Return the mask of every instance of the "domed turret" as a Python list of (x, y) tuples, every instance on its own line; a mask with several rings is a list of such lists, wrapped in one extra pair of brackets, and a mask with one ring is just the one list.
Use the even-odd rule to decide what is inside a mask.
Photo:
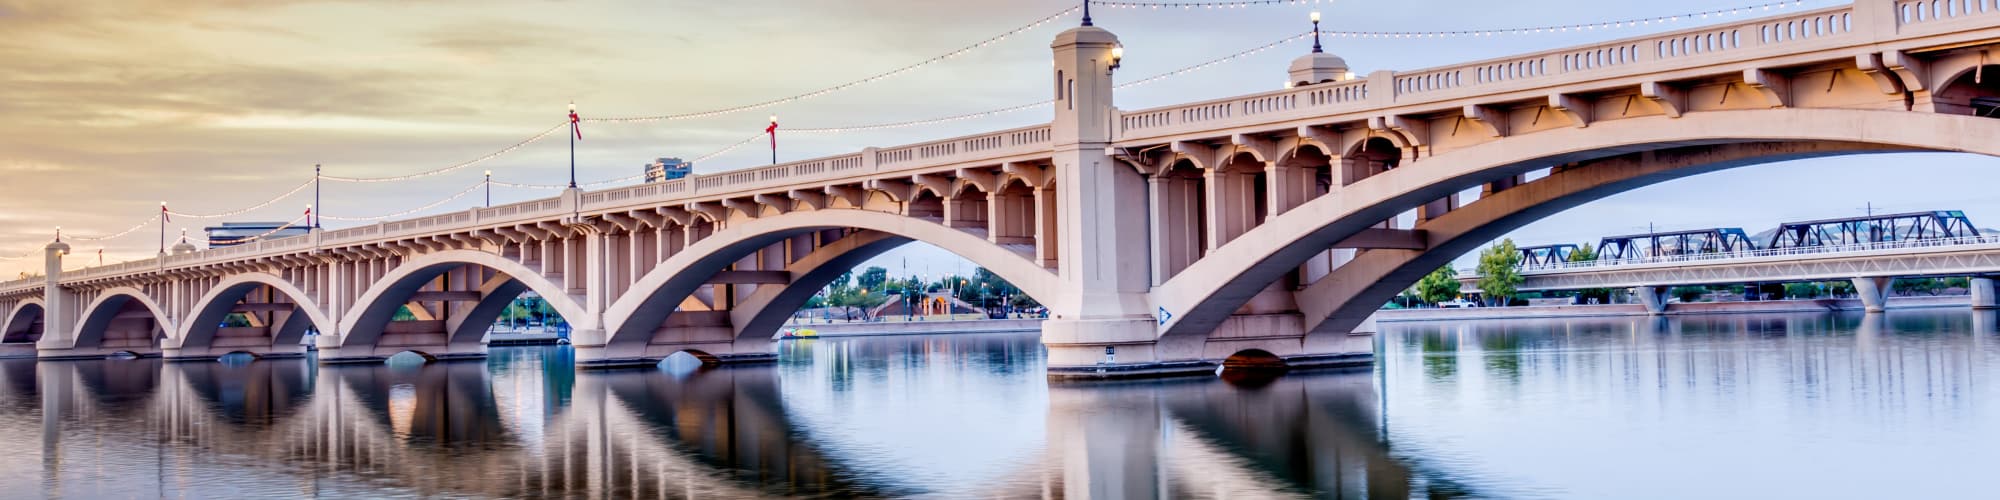
[(1288, 80), (1296, 86), (1301, 86), (1346, 80), (1349, 69), (1345, 59), (1332, 54), (1317, 51), (1297, 58), (1291, 63), (1288, 73)]
[(1312, 52), (1294, 60), (1288, 70), (1288, 82), (1294, 86), (1303, 86), (1349, 79), (1349, 66), (1343, 58), (1325, 52), (1320, 42), (1320, 33), (1319, 29), (1320, 15), (1317, 11), (1311, 14), (1314, 44)]
[(190, 243), (187, 237), (185, 228), (183, 229), (180, 236), (179, 242), (169, 248), (170, 255), (181, 255), (194, 252), (198, 250), (194, 245)]

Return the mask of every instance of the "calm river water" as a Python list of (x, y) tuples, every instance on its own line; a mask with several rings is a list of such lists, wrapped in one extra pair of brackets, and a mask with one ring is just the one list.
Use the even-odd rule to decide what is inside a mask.
[(0, 497), (402, 497), (742, 498), (751, 497), (1110, 498), (1899, 498), (1988, 496), (1991, 466), (1999, 463), (2000, 313), (1939, 310), (1873, 316), (1810, 314), (1392, 324), (1380, 338), (1380, 361), (1373, 370), (1292, 373), (1275, 379), (1210, 378), (1080, 385), (1046, 383), (1041, 351), (1033, 334), (827, 339), (786, 342), (778, 367), (706, 370), (670, 363), (656, 370), (575, 373), (565, 348), (495, 348), (489, 361), (411, 366), (317, 367), (307, 360), (162, 364), (157, 359), (0, 364)]

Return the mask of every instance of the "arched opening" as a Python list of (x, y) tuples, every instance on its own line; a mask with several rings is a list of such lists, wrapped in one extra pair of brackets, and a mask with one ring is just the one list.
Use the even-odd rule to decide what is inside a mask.
[(1392, 141), (1386, 138), (1377, 136), (1368, 138), (1355, 146), (1352, 151), (1342, 157), (1342, 170), (1339, 185), (1346, 186), (1375, 175), (1381, 174), (1398, 167), (1402, 158), (1401, 149)]
[(1035, 200), (1033, 188), (1021, 179), (1013, 178), (1000, 187), (994, 195), (997, 199), (997, 210), (999, 219), (991, 238), (993, 242), (1002, 245), (1025, 245), (1031, 249), (1035, 243)]
[(405, 367), (420, 366), (438, 360), (436, 356), (422, 351), (410, 350), (405, 350), (389, 356), (383, 362), (392, 367)]
[(1288, 370), (1288, 366), (1279, 356), (1261, 349), (1246, 349), (1226, 357), (1217, 369), (1217, 374), (1226, 382), (1238, 387), (1251, 388), (1262, 387), (1271, 383)]
[(245, 366), (261, 358), (255, 353), (247, 351), (232, 351), (217, 357), (216, 361), (227, 366)]
[(696, 355), (694, 351), (682, 350), (669, 355), (656, 364), (655, 368), (675, 378), (685, 378), (707, 369), (713, 368), (719, 363), (714, 356), (704, 353)]
[(1211, 248), (1220, 247), (1261, 224), (1268, 210), (1267, 189), (1268, 182), (1262, 161), (1251, 153), (1243, 152), (1231, 156), (1205, 175), (1205, 202), (1216, 219), (1208, 222), (1210, 234), (1207, 246)]
[(1288, 368), (1282, 358), (1270, 352), (1260, 349), (1247, 349), (1234, 353), (1226, 358), (1220, 366), (1224, 371), (1231, 370), (1282, 370)]
[(988, 225), (988, 194), (968, 182), (963, 182), (948, 202), (946, 224), (950, 227), (962, 229), (972, 229), (984, 232)]
[(40, 305), (31, 303), (20, 306), (5, 323), (6, 327), (5, 335), (0, 335), (0, 343), (33, 343), (39, 341), (43, 333), (44, 322), (43, 309)]
[(942, 221), (944, 216), (944, 200), (930, 189), (918, 187), (906, 205), (906, 214), (913, 217), (938, 221)]
[(486, 253), (466, 251), (430, 255), (392, 269), (388, 275), (358, 299), (346, 322), (344, 335), (336, 352), (321, 351), (321, 362), (372, 361), (400, 351), (417, 350), (439, 360), (484, 359), (489, 335), (505, 344), (529, 339), (548, 344), (567, 337), (568, 319), (578, 307), (567, 298), (569, 293), (581, 293), (582, 276), (565, 276), (551, 281), (512, 261)]
[(312, 334), (320, 328), (315, 318), (321, 315), (313, 308), (311, 299), (300, 301), (304, 293), (273, 276), (244, 275), (219, 285), (204, 296), (182, 326), (174, 357), (199, 358), (243, 351), (259, 355), (303, 356)]
[(1993, 118), (2000, 118), (2000, 65), (1985, 65), (1967, 71), (1959, 75), (1932, 96), (1938, 113), (1972, 115)]
[(95, 349), (105, 352), (128, 351), (137, 354), (158, 352), (159, 342), (167, 336), (152, 304), (136, 295), (136, 291), (122, 290), (111, 290), (98, 297), (85, 315), (78, 329), (75, 345), (76, 349)]
[[(792, 328), (812, 329), (831, 323), (879, 321), (891, 313), (902, 319), (916, 319), (925, 305), (957, 316), (937, 315), (938, 320), (955, 317), (967, 321), (1022, 311), (1004, 306), (1023, 289), (995, 284), (1004, 275), (1045, 287), (1052, 286), (1054, 275), (1030, 259), (1032, 246), (996, 244), (976, 234), (933, 223), (914, 222), (904, 215), (869, 210), (823, 209), (796, 212), (739, 223), (669, 259), (633, 285), (634, 292), (619, 298), (605, 313), (610, 338), (601, 349), (580, 351), (579, 358), (586, 366), (650, 365), (678, 351), (698, 350), (726, 363), (775, 359), (778, 338)], [(940, 268), (931, 273), (856, 269), (858, 265), (889, 250), (918, 239), (987, 266), (991, 271)]]

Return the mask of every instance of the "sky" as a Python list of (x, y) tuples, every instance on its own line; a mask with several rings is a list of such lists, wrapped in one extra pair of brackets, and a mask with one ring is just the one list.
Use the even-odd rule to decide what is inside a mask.
[[(895, 0), (719, 2), (711, 1), (412, 1), (214, 0), (83, 2), (64, 0), (0, 0), (0, 274), (40, 269), (39, 249), (61, 225), (78, 255), (111, 263), (149, 257), (158, 249), (159, 228), (149, 225), (111, 241), (80, 240), (124, 231), (155, 215), (162, 201), (178, 212), (211, 215), (257, 205), (310, 180), (316, 163), (332, 176), (377, 177), (432, 171), (489, 155), (561, 123), (571, 101), (585, 118), (694, 113), (780, 99), (863, 79), (956, 50), (1075, 7), (1070, 0), (983, 2)], [(1659, 229), (1738, 226), (1755, 233), (1784, 220), (1860, 215), (1870, 202), (1879, 210), (1963, 209), (1981, 226), (2000, 226), (2000, 201), (1985, 194), (2000, 160), (1962, 155), (1910, 154), (1832, 158), (1744, 168), (1660, 184), (1572, 209), (1509, 235), (1523, 244), (1593, 241), (1603, 235)], [(953, 58), (874, 81), (764, 109), (659, 123), (587, 123), (575, 153), (582, 182), (631, 177), (656, 156), (700, 157), (760, 134), (772, 113), (788, 128), (840, 127), (960, 115), (1047, 100), (1048, 41), (1078, 20), (1074, 13)], [(1307, 12), (1322, 11), (1329, 31), (1444, 31), (1593, 23), (1754, 5), (1756, 0), (1523, 0), (1512, 2), (1413, 0), (1398, 2), (1346, 1), (1223, 9), (1097, 9), (1095, 22), (1119, 35), (1127, 50), (1118, 80), (1129, 81), (1208, 61), (1307, 31)], [(489, 168), (498, 182), (554, 185), (567, 182), (569, 143), (556, 133), (471, 167), (403, 182), (325, 184), (318, 210), (325, 217), (367, 218), (431, 205), (478, 184)], [(1347, 59), (1356, 72), (1415, 69), (1737, 19), (1720, 17), (1621, 29), (1479, 38), (1327, 39), (1327, 50)], [(1271, 90), (1282, 85), (1286, 64), (1310, 47), (1295, 41), (1258, 54), (1117, 93), (1119, 108), (1134, 109)], [(1047, 122), (1049, 111), (1038, 108), (983, 118), (872, 132), (780, 135), (779, 160), (794, 160)], [(169, 237), (222, 221), (281, 221), (296, 218), (314, 198), (309, 190), (226, 220), (177, 218), (166, 226)], [(971, 268), (932, 246), (910, 245), (873, 261), (919, 273)], [(763, 165), (771, 153), (760, 140), (697, 164), (700, 174)], [(495, 204), (552, 196), (551, 190), (498, 187)], [(417, 215), (460, 210), (485, 203), (476, 190)], [(1839, 2), (1805, 1), (1807, 9)]]

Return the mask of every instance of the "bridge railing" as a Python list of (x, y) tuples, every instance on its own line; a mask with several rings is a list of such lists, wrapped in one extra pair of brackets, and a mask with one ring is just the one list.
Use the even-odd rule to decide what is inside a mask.
[[(1922, 239), (1806, 247), (1794, 247), (1725, 252), (1649, 256), (1640, 258), (1609, 260), (1594, 260), (1521, 266), (1522, 273), (1554, 273), (1608, 269), (1671, 263), (1713, 263), (1718, 261), (1741, 260), (1771, 257), (1804, 256), (1820, 256), (1830, 254), (1961, 246), (2000, 245), (2000, 235), (1976, 236)], [(1477, 270), (1461, 270), (1461, 276), (1476, 276)]]
[(864, 174), (920, 170), (941, 165), (1001, 158), (1047, 150), (1052, 142), (1051, 126), (1044, 124), (887, 148), (870, 148), (859, 152), (696, 176), (658, 184), (644, 184), (586, 193), (582, 201), (583, 208), (589, 210), (723, 194), (746, 193), (778, 187), (851, 177)]
[[(880, 149), (870, 148), (862, 152), (696, 176), (657, 183), (648, 183), (583, 193), (579, 204), (583, 210), (666, 202), (684, 198), (741, 192), (854, 176), (858, 174), (922, 170), (940, 165), (1002, 158), (1048, 150), (1052, 139), (1050, 125), (1044, 124)], [(337, 247), (375, 240), (478, 225), (544, 219), (563, 211), (565, 200), (562, 196), (326, 231), (316, 239), (310, 235), (270, 239), (189, 253), (64, 271), (63, 281), (84, 280), (155, 271), (162, 267), (178, 267), (235, 260), (258, 254), (294, 252), (318, 246)], [(0, 291), (40, 286), (38, 280), (17, 280), (0, 284)]]
[[(1775, 52), (1799, 52), (1872, 42), (1859, 36), (1854, 6), (1810, 10), (1719, 25), (1708, 25), (1658, 34), (1439, 67), (1401, 71), (1379, 71), (1364, 78), (1206, 101), (1122, 112), (1116, 122), (1119, 140), (1139, 139), (1317, 117), (1348, 111), (1369, 111), (1401, 105), (1429, 103), (1571, 84), (1590, 80), (1634, 76), (1670, 69), (1763, 57)], [(1900, 0), (1903, 9), (1957, 13), (1915, 18), (1923, 22), (1970, 19), (2000, 9), (1995, 0)], [(1888, 16), (1890, 4), (1866, 6)], [(1649, 64), (1660, 61), (1675, 61), (1671, 67)], [(1963, 5), (1947, 8), (1946, 3)]]
[(1975, 22), (1995, 16), (2000, 16), (2000, 0), (1897, 0), (1894, 5), (1895, 15), (1899, 26), (1923, 29), (1961, 22)]

